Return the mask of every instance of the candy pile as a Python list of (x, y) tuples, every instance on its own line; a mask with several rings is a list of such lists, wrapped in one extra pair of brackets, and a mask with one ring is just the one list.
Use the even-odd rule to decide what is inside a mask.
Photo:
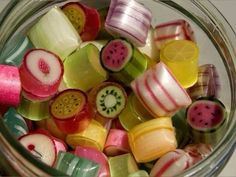
[(227, 119), (226, 109), (222, 102), (218, 99), (220, 84), (216, 68), (213, 64), (198, 66), (199, 50), (190, 24), (183, 19), (179, 19), (151, 27), (152, 14), (149, 9), (134, 0), (111, 0), (109, 8), (98, 9), (76, 2), (70, 2), (61, 7), (54, 7), (38, 20), (27, 33), (27, 37), (5, 57), (6, 65), (0, 65), (0, 104), (8, 109), (1, 111), (5, 123), (14, 136), (34, 157), (52, 167), (70, 176), (98, 177), (145, 177), (174, 176), (195, 164), (210, 154), (214, 146), (223, 136)]

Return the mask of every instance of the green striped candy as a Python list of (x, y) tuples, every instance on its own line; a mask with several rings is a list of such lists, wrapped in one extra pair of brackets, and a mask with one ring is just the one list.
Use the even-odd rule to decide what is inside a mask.
[(15, 108), (10, 107), (12, 108), (7, 109), (9, 110), (4, 114), (3, 120), (5, 124), (9, 129), (11, 133), (12, 133), (15, 138), (19, 138), (19, 137), (28, 133), (29, 132), (26, 121), (25, 121), (21, 115), (19, 115), (15, 109)]
[(26, 37), (22, 37), (18, 38), (15, 38), (9, 41), (7, 44), (0, 57), (0, 62), (6, 64), (10, 65), (19, 66), (21, 63), (25, 54), (29, 49), (33, 48), (33, 46), (29, 39)]
[(56, 162), (55, 168), (60, 171), (72, 177), (96, 177), (98, 174), (100, 166), (96, 163), (87, 159), (86, 159), (76, 156), (73, 154), (66, 152), (60, 151)]
[(148, 65), (148, 59), (135, 47), (133, 47), (133, 55), (131, 59), (121, 71), (115, 73), (111, 73), (111, 76), (117, 80), (120, 81), (127, 86), (130, 86), (130, 83), (136, 78), (140, 75), (147, 69)]
[(24, 117), (31, 120), (37, 121), (49, 118), (49, 100), (43, 101), (33, 101), (26, 99), (23, 95), (21, 98), (21, 101), (17, 109), (18, 113)]

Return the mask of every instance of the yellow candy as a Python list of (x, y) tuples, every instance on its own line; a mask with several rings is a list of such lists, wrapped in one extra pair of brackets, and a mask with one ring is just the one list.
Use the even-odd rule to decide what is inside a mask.
[(188, 88), (192, 86), (196, 83), (198, 76), (198, 64), (199, 50), (197, 46), (194, 42), (186, 40), (174, 40), (164, 45), (160, 52), (160, 60), (166, 64), (170, 69), (180, 83), (184, 88)]
[(137, 162), (141, 163), (146, 162), (148, 162), (156, 159), (160, 157), (166, 153), (173, 150), (177, 148), (177, 142), (175, 136), (175, 131), (170, 117), (160, 117), (140, 124), (131, 129), (128, 135), (130, 147), (135, 158)]
[(107, 135), (108, 132), (107, 131), (101, 124), (94, 120), (92, 120), (88, 127), (83, 131), (79, 133), (72, 134), (68, 134), (66, 138), (66, 140), (67, 144), (74, 148), (79, 145), (82, 146), (84, 146), (94, 148), (100, 151), (102, 151), (103, 150)]

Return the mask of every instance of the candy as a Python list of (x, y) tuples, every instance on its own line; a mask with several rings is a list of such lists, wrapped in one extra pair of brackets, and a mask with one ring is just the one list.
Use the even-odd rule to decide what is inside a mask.
[(31, 41), (37, 49), (38, 48), (43, 48), (51, 51), (58, 55), (63, 60), (73, 52), (80, 45), (81, 41), (80, 37), (69, 20), (63, 12), (59, 8), (55, 7), (50, 10), (29, 30), (28, 35)]
[(77, 146), (75, 150), (74, 154), (78, 156), (95, 162), (99, 164), (100, 166), (99, 172), (98, 173), (98, 177), (108, 177), (110, 176), (110, 172), (109, 168), (108, 161), (107, 157), (102, 152), (97, 150), (93, 148), (78, 146)]
[(202, 97), (209, 97), (207, 96), (217, 97), (219, 93), (220, 87), (219, 77), (216, 69), (214, 65), (212, 64), (207, 64), (200, 66), (198, 69), (198, 80), (196, 84), (188, 89), (188, 92), (191, 97), (191, 98), (196, 99)]
[(139, 170), (136, 172), (132, 173), (127, 176), (129, 177), (149, 177), (149, 176), (147, 172), (143, 170)]
[(128, 134), (130, 148), (137, 162), (148, 162), (156, 159), (168, 152), (176, 149), (177, 145), (174, 128), (172, 125), (171, 118), (167, 117), (160, 117), (140, 124), (131, 129)]
[(152, 118), (153, 118), (143, 106), (134, 94), (135, 93), (131, 93), (128, 98), (128, 100), (127, 104), (125, 108), (119, 116), (119, 118), (120, 122), (125, 129), (128, 130), (132, 129), (133, 127), (141, 123), (149, 120)]
[(18, 105), (20, 101), (21, 85), (20, 77), (19, 75), (19, 71), (17, 67), (4, 65), (0, 65), (0, 86), (1, 84), (0, 91), (0, 105), (15, 106), (17, 106)]
[(91, 147), (101, 151), (103, 150), (107, 135), (107, 130), (103, 127), (99, 123), (94, 120), (92, 120), (89, 125), (86, 129), (79, 133), (72, 134), (68, 134), (66, 138), (66, 142), (73, 148), (74, 148), (77, 146), (82, 146)]
[(89, 44), (92, 44), (97, 47), (99, 51), (101, 51), (103, 47), (107, 44), (108, 41), (106, 40), (97, 40), (93, 41), (88, 41), (81, 43), (80, 47), (81, 48), (76, 50), (78, 50), (82, 49), (84, 47)]
[(63, 65), (59, 57), (55, 55), (55, 54), (49, 51), (42, 49), (32, 49), (25, 54), (23, 62), (19, 70), (23, 89), (27, 92), (32, 95), (34, 95), (37, 97), (46, 98), (52, 96), (56, 93), (62, 78), (63, 72)]
[(130, 174), (134, 173), (134, 172), (138, 171), (138, 167), (136, 163), (134, 158), (133, 157), (130, 153), (126, 153), (128, 154), (125, 154), (109, 158), (109, 164), (111, 177), (126, 177)]
[(192, 86), (197, 82), (198, 72), (198, 63), (199, 51), (198, 46), (194, 42), (186, 40), (175, 40), (168, 43), (167, 43), (161, 48), (160, 53), (160, 60), (166, 64), (172, 72), (173, 74), (180, 83), (184, 88), (188, 88)]
[(71, 55), (65, 60), (64, 65), (65, 72), (63, 77), (65, 82), (68, 87), (72, 88), (76, 88), (80, 89), (84, 91), (87, 91), (107, 79), (107, 73), (102, 67), (99, 60), (99, 50), (93, 44), (89, 44), (84, 47), (83, 48), (78, 50)]
[(124, 37), (128, 39), (134, 43), (139, 46), (144, 46), (147, 38), (149, 28), (150, 28), (152, 14), (151, 14), (150, 10), (141, 4), (133, 0), (125, 1), (127, 0), (111, 0), (109, 9), (107, 17), (105, 23), (105, 29), (109, 32), (114, 35), (118, 35)]
[(29, 133), (31, 134), (27, 134), (21, 137), (20, 136), (19, 142), (36, 158), (40, 160), (50, 166), (53, 166), (55, 162), (56, 158), (56, 152), (57, 154), (55, 143), (51, 136), (46, 135), (48, 134), (42, 133)]
[(60, 171), (65, 173), (65, 174), (70, 176), (73, 177), (83, 176), (84, 177), (96, 177), (98, 173), (99, 169), (99, 164), (96, 163), (90, 160), (83, 158), (81, 158), (70, 153), (61, 151), (58, 156), (55, 166), (56, 169)]
[(150, 173), (150, 177), (166, 177), (164, 176), (172, 177), (182, 172), (190, 166), (190, 156), (184, 151), (180, 149), (176, 149), (176, 150), (169, 152), (163, 156), (157, 161), (152, 170)]
[(9, 110), (4, 114), (3, 120), (5, 124), (9, 129), (11, 133), (12, 133), (15, 138), (19, 138), (19, 137), (28, 133), (29, 131), (26, 121), (23, 118), (23, 117), (18, 114), (15, 109), (11, 107), (11, 108), (7, 109)]
[(131, 87), (137, 97), (147, 110), (155, 117), (167, 116), (171, 116), (182, 107), (185, 107), (191, 104), (191, 100), (187, 92), (183, 89), (164, 63), (160, 62), (145, 72), (139, 77), (132, 81)]
[(166, 43), (172, 40), (188, 40), (195, 41), (194, 33), (189, 23), (186, 21), (182, 19), (180, 19), (178, 20), (172, 21), (158, 25), (155, 28), (154, 36), (156, 45), (158, 49), (162, 49), (160, 48)]
[(83, 92), (79, 90), (73, 89), (69, 89), (62, 92), (61, 92), (53, 99), (49, 109), (50, 110), (50, 114), (54, 120), (57, 126), (62, 132), (67, 133), (73, 133), (80, 132), (87, 128), (92, 117), (91, 107), (90, 106), (88, 102), (87, 95)]
[(104, 149), (104, 153), (108, 156), (114, 156), (119, 155), (130, 152), (130, 148), (129, 145), (127, 132), (122, 130), (116, 129), (110, 129), (105, 145)]

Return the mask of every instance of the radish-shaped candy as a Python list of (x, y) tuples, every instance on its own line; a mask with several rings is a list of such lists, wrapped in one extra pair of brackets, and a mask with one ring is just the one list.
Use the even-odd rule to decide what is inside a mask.
[(154, 36), (155, 40), (154, 38), (157, 48), (159, 49), (166, 43), (172, 40), (188, 40), (195, 41), (194, 33), (189, 23), (186, 21), (182, 19), (178, 19), (180, 20), (171, 21), (166, 23), (160, 24), (155, 27)]
[(158, 160), (152, 169), (150, 173), (150, 177), (172, 177), (182, 172), (186, 169), (190, 167), (191, 158), (190, 157), (186, 152), (180, 149), (177, 149), (173, 151), (167, 153)]
[(49, 109), (50, 113), (59, 129), (65, 133), (74, 133), (82, 131), (87, 128), (92, 117), (91, 107), (90, 106), (87, 99), (87, 95), (83, 92), (79, 90), (73, 89), (69, 89), (62, 92), (61, 92), (53, 99)]
[(128, 39), (132, 42), (139, 46), (144, 46), (147, 38), (149, 27), (150, 29), (152, 15), (149, 9), (134, 0), (111, 0), (109, 9), (107, 17), (105, 23), (105, 27), (107, 31), (114, 35), (118, 35), (122, 37), (124, 37)]
[(170, 71), (164, 63), (160, 62), (145, 72), (139, 77), (133, 81), (132, 80), (131, 86), (133, 90), (137, 97), (148, 111), (155, 117), (167, 116), (171, 116), (182, 107), (185, 107), (191, 104), (191, 100), (189, 96), (182, 86), (178, 82)]
[(112, 76), (116, 79), (124, 83), (125, 85), (130, 86), (130, 82), (143, 73), (147, 68), (147, 58), (136, 48), (130, 43), (123, 39), (114, 39), (107, 43), (102, 50), (100, 59), (103, 66), (106, 70), (110, 71)]
[(0, 65), (0, 105), (11, 106), (16, 106), (19, 104), (20, 100), (21, 86), (22, 84), (20, 80), (20, 77), (18, 68), (14, 66)]
[(59, 57), (51, 52), (48, 51), (43, 49), (32, 49), (27, 53), (25, 54), (23, 62), (19, 70), (23, 89), (27, 92), (38, 97), (45, 98), (49, 97), (55, 94), (56, 93), (62, 78), (63, 72), (63, 65)]
[(20, 138), (19, 140), (22, 145), (31, 153), (32, 153), (34, 157), (40, 160), (50, 166), (53, 166), (55, 162), (57, 154), (56, 149), (55, 143), (51, 136), (48, 135), (44, 133), (39, 133), (39, 132), (37, 133), (33, 133), (27, 134), (21, 137)]
[(194, 142), (200, 142), (214, 145), (216, 143), (223, 137), (225, 130), (226, 132), (225, 127), (227, 120), (227, 114), (224, 105), (219, 100), (215, 99), (201, 99), (194, 102), (194, 103), (190, 105), (187, 111), (187, 121), (191, 128), (192, 133)]
[(192, 87), (188, 89), (189, 95), (192, 97), (190, 98), (196, 99), (202, 97), (209, 97), (209, 96), (213, 97), (217, 97), (219, 92), (220, 88), (219, 76), (215, 66), (212, 64), (207, 64), (200, 66), (198, 69), (198, 80), (196, 84)]

